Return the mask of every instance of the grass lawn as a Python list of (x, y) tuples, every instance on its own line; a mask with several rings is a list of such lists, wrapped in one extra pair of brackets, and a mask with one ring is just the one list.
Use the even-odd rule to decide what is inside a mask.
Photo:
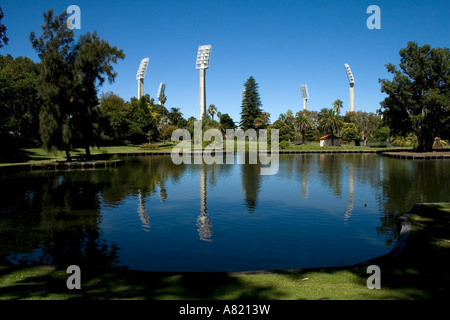
[(430, 300), (448, 298), (450, 294), (450, 216), (450, 203), (422, 205), (410, 218), (412, 230), (404, 252), (396, 258), (389, 259), (383, 258), (370, 262), (381, 267), (381, 289), (368, 289), (366, 285), (367, 278), (366, 267), (316, 270), (307, 270), (289, 273), (258, 274), (254, 275), (211, 274), (207, 273), (175, 274), (168, 273), (108, 270), (86, 270), (82, 268), (82, 281), (81, 290), (68, 290), (66, 286), (67, 273), (64, 268), (50, 267), (41, 267), (25, 268), (0, 266), (0, 300), (35, 299), (133, 299), (171, 300), (188, 299), (228, 300), (243, 299), (268, 300), (326, 299), (331, 300)]

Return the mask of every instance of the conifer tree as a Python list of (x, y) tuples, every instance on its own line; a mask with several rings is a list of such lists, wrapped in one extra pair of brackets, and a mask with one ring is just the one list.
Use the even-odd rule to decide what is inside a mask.
[(254, 120), (262, 115), (262, 111), (261, 108), (262, 104), (259, 95), (258, 89), (258, 85), (252, 76), (248, 78), (248, 79), (244, 85), (245, 86), (245, 90), (243, 95), (242, 104), (241, 118), (240, 125), (243, 130), (246, 130), (251, 128), (255, 129)]

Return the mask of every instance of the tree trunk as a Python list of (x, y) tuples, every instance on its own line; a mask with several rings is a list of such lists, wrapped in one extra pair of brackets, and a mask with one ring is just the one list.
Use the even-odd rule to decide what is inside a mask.
[(67, 149), (65, 150), (66, 154), (66, 158), (68, 162), (71, 162), (72, 161), (69, 149)]
[(88, 146), (85, 147), (86, 158), (89, 159), (91, 158), (90, 147)]
[(303, 130), (302, 133), (302, 144), (306, 143), (305, 142), (305, 130)]

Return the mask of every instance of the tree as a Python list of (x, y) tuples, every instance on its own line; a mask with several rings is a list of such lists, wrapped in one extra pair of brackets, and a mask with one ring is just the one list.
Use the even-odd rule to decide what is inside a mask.
[(261, 108), (262, 104), (259, 96), (258, 89), (258, 85), (255, 80), (251, 75), (243, 86), (245, 86), (245, 90), (243, 94), (242, 105), (241, 118), (240, 125), (243, 130), (246, 130), (251, 128), (255, 129), (254, 122), (255, 119), (261, 116), (262, 112)]
[(73, 31), (66, 26), (67, 13), (54, 17), (52, 9), (44, 14), (44, 22), (41, 35), (38, 39), (33, 31), (30, 35), (30, 40), (41, 61), (37, 83), (38, 95), (43, 101), (40, 116), (40, 132), (44, 148), (48, 150), (55, 148), (65, 150), (68, 160), (70, 160), (70, 148), (80, 145), (86, 149), (86, 156), (90, 155), (89, 147), (96, 144), (97, 98), (97, 88), (103, 84), (106, 75), (109, 82), (113, 82), (116, 75), (111, 65), (124, 57), (123, 51), (110, 46), (108, 42), (101, 40), (96, 33), (88, 33), (81, 36), (76, 44)]
[(276, 120), (275, 122), (268, 127), (268, 131), (269, 135), (271, 134), (271, 130), (274, 129), (278, 129), (279, 131), (279, 140), (282, 141), (290, 141), (295, 139), (295, 133), (293, 129), (283, 121), (279, 120)]
[(168, 116), (170, 120), (173, 125), (177, 125), (179, 120), (181, 120), (183, 115), (180, 111), (180, 108), (171, 108), (171, 111)]
[(208, 110), (208, 112), (211, 116), (212, 120), (214, 120), (214, 115), (215, 115), (217, 111), (217, 107), (213, 104), (209, 104), (211, 105), (209, 106), (207, 112)]
[(165, 102), (166, 104), (167, 99), (166, 95), (163, 93), (161, 93), (159, 97), (158, 98), (158, 99), (162, 106), (164, 106)]
[(267, 128), (270, 123), (270, 113), (266, 112), (262, 112), (261, 115), (254, 119), (254, 123), (253, 124), (255, 129), (263, 129)]
[(26, 57), (18, 57), (14, 59), (11, 55), (3, 56), (0, 55), (0, 137), (1, 151), (5, 151), (5, 153), (11, 153), (19, 146), (40, 146), (39, 127), (39, 112), (41, 103), (37, 96), (36, 84), (38, 69), (38, 65)]
[(418, 151), (431, 151), (433, 147), (433, 141), (436, 136), (449, 136), (448, 129), (450, 125), (450, 50), (446, 48), (433, 48), (429, 45), (419, 46), (414, 42), (408, 42), (407, 47), (400, 50), (400, 60), (399, 69), (390, 63), (386, 65), (387, 70), (394, 75), (392, 81), (380, 78), (381, 91), (388, 95), (381, 104), (383, 111), (384, 120), (394, 135), (406, 135), (411, 132), (415, 134), (418, 140)]
[(129, 139), (128, 135), (130, 130), (130, 105), (127, 103), (120, 97), (112, 92), (102, 94), (99, 106), (100, 128), (101, 134), (108, 140), (110, 140), (114, 143), (122, 144)]
[(297, 132), (301, 132), (302, 136), (302, 143), (305, 143), (305, 133), (307, 129), (311, 127), (312, 123), (308, 113), (304, 111), (298, 111), (296, 115), (294, 122), (295, 129)]
[(358, 139), (359, 138), (359, 134), (355, 124), (353, 123), (344, 123), (341, 132), (341, 138), (346, 141), (353, 141)]
[(228, 129), (235, 129), (236, 127), (235, 123), (229, 115), (229, 114), (226, 113), (221, 115), (220, 120), (219, 122), (223, 131), (225, 131)]
[(343, 125), (343, 121), (336, 113), (334, 109), (322, 109), (321, 112), (320, 119), (319, 121), (321, 129), (331, 134), (332, 144), (334, 147), (334, 140), (335, 134), (339, 134), (340, 130), (341, 129)]
[(381, 117), (373, 113), (369, 113), (361, 111), (355, 112), (350, 112), (346, 114), (346, 118), (351, 122), (355, 124), (361, 139), (363, 142), (364, 146), (366, 146), (369, 138), (374, 138), (377, 131), (382, 123)]
[(333, 108), (335, 111), (336, 115), (339, 115), (340, 113), (340, 111), (343, 106), (343, 102), (340, 100), (338, 99), (333, 102)]
[(4, 47), (3, 46), (3, 45), (7, 45), (9, 40), (6, 35), (6, 27), (2, 24), (2, 20), (4, 16), (4, 14), (1, 7), (0, 8), (0, 48)]

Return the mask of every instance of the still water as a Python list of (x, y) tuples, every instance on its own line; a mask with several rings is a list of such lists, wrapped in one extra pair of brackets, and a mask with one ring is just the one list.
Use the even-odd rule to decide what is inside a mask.
[(0, 180), (0, 264), (33, 265), (53, 264), (63, 266), (74, 264), (85, 267), (122, 267), (137, 270), (168, 271), (230, 271), (283, 269), (350, 265), (388, 253), (395, 243), (399, 232), (398, 217), (411, 209), (415, 203), (449, 201), (450, 187), (450, 162), (446, 160), (404, 160), (385, 158), (378, 155), (300, 154), (296, 155), (280, 155), (280, 166), (277, 175), (260, 176), (260, 165), (225, 164), (221, 165), (173, 165), (170, 156), (153, 156), (124, 158), (125, 163), (122, 167), (96, 170), (23, 172), (3, 176)]

